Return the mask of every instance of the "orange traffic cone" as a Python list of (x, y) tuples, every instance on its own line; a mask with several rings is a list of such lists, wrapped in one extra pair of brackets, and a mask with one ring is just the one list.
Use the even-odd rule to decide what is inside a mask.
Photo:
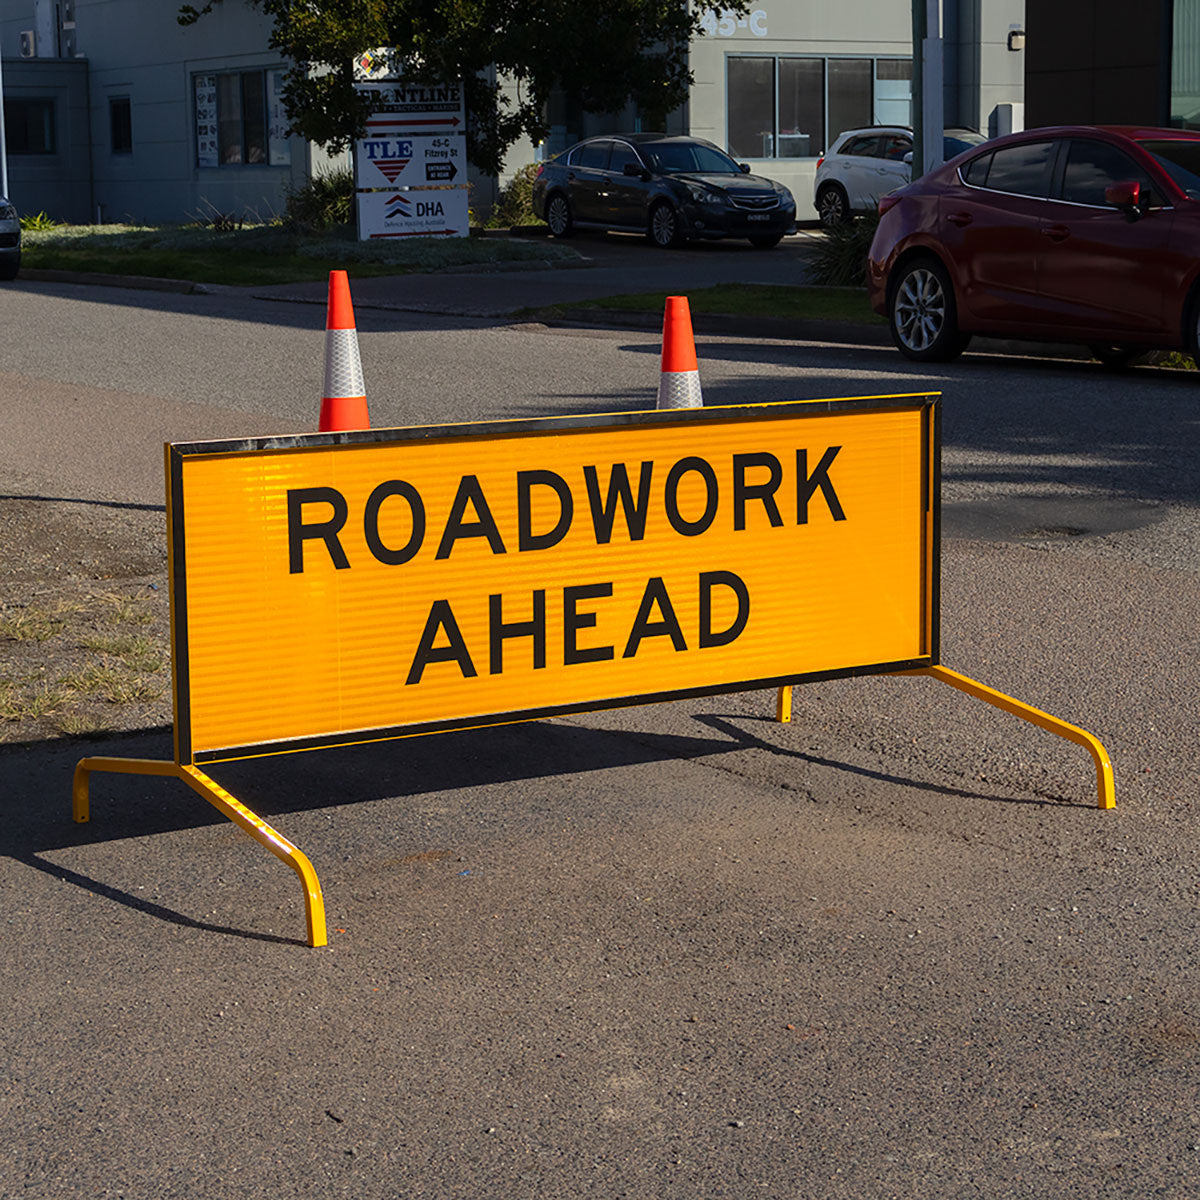
[(688, 300), (682, 296), (667, 297), (664, 316), (661, 370), (657, 409), (669, 409), (703, 407), (703, 403)]
[(354, 316), (346, 270), (330, 271), (327, 316), (324, 388), (319, 421), (319, 431), (338, 431), (370, 429)]

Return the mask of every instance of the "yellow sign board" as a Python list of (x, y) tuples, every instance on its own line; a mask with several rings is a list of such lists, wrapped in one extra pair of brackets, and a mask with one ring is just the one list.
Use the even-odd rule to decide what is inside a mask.
[(167, 446), (178, 761), (202, 762), (833, 676), (928, 666), (937, 662), (937, 397), (922, 395), (530, 420)]

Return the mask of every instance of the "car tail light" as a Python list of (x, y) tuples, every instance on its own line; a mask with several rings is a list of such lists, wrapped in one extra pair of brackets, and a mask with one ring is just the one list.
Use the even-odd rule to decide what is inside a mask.
[(538, 165), (538, 167), (535, 178), (539, 178), (543, 175), (545, 168), (545, 164), (543, 163)]
[(824, 154), (821, 154), (816, 161), (816, 169), (819, 170), (824, 160)]
[(898, 203), (901, 197), (894, 195), (886, 195), (881, 197), (878, 203), (878, 212), (881, 217)]

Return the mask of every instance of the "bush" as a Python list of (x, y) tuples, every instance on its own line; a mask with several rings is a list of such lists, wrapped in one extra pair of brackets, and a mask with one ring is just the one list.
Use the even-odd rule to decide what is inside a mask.
[(43, 210), (35, 214), (25, 214), (20, 217), (20, 228), (25, 231), (45, 231), (57, 228), (61, 223), (54, 220)]
[(348, 225), (354, 221), (354, 181), (352, 169), (339, 168), (317, 174), (305, 185), (288, 193), (286, 207), (289, 221), (301, 231), (323, 231), (334, 227)]
[(541, 164), (531, 163), (519, 169), (501, 193), (498, 200), (485, 224), (485, 228), (506, 228), (537, 223), (540, 218), (534, 211), (532, 201), (532, 188)]
[(810, 259), (811, 282), (823, 285), (865, 287), (867, 282), (867, 265), (869, 250), (879, 222), (878, 213), (873, 213), (830, 228)]

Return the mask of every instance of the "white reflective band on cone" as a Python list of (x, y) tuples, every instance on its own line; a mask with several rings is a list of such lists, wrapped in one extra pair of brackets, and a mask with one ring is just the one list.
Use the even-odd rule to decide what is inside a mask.
[(661, 372), (657, 405), (658, 409), (673, 409), (703, 407), (702, 391), (698, 371), (687, 371), (683, 372)]
[(327, 329), (326, 336), (325, 375), (323, 396), (327, 398), (356, 397), (366, 395), (355, 328), (344, 329)]

